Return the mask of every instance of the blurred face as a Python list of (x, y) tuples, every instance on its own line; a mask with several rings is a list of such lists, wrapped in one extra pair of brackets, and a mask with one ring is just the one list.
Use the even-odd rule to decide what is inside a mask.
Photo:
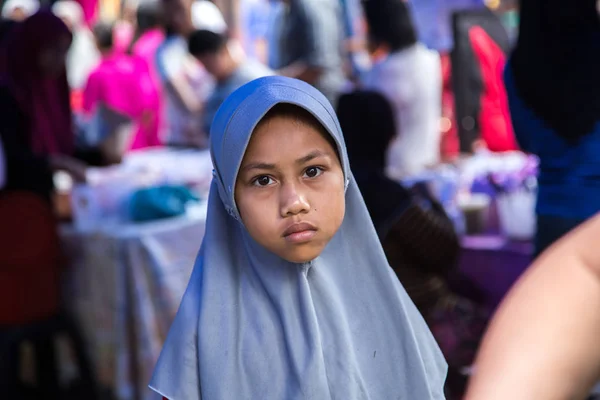
[(61, 37), (56, 41), (50, 44), (49, 46), (42, 48), (40, 55), (39, 62), (40, 68), (44, 75), (51, 77), (59, 76), (63, 71), (65, 67), (65, 62), (70, 43), (69, 37), (65, 35)]
[(10, 19), (14, 21), (20, 22), (26, 19), (27, 15), (24, 9), (20, 7), (16, 7), (12, 12), (10, 16)]
[(275, 117), (259, 125), (253, 134), (242, 163), (237, 179), (235, 190), (236, 203), (246, 228), (255, 241), (273, 253), (290, 262), (301, 263), (310, 261), (318, 257), (340, 227), (345, 214), (345, 196), (343, 171), (335, 150), (319, 131), (298, 121), (284, 117)]
[(208, 73), (212, 75), (217, 81), (220, 81), (227, 78), (228, 72), (226, 67), (227, 63), (227, 49), (222, 49), (217, 52), (198, 56), (196, 56), (197, 60), (201, 62)]
[(191, 10), (192, 0), (164, 0), (164, 9), (167, 25), (173, 28), (178, 35), (188, 36), (193, 30), (191, 18)]
[(136, 7), (129, 3), (124, 7), (122, 18), (123, 20), (135, 25), (136, 23)]

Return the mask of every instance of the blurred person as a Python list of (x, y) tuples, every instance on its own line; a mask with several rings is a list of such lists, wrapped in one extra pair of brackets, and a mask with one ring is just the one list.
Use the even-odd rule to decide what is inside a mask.
[(4, 40), (9, 36), (9, 34), (14, 27), (18, 24), (18, 22), (8, 18), (1, 17), (0, 20), (0, 49), (2, 45)]
[[(66, 67), (66, 59), (72, 36), (66, 25), (49, 11), (42, 10), (14, 26), (0, 44), (0, 141), (4, 150), (5, 181), (0, 186), (0, 294), (0, 361), (2, 397), (14, 399), (33, 398), (52, 398), (65, 381), (58, 382), (56, 361), (52, 347), (56, 343), (48, 337), (54, 329), (52, 322), (62, 317), (68, 318), (62, 311), (63, 272), (67, 262), (61, 249), (54, 197), (53, 174), (59, 170), (68, 172), (77, 182), (85, 182), (86, 166), (73, 158), (74, 144)], [(35, 366), (35, 378), (23, 385), (21, 379), (23, 362), (18, 362), (22, 347), (14, 346), (24, 335), (35, 341), (35, 365), (29, 357), (29, 367)], [(77, 377), (84, 378), (83, 367)]]
[[(0, 49), (2, 49), (4, 40), (8, 36), (10, 32), (15, 26), (16, 22), (10, 19), (6, 19), (2, 17), (0, 20)], [(7, 177), (6, 168), (6, 156), (4, 151), (4, 147), (0, 135), (0, 190), (2, 190), (6, 184)]]
[(131, 44), (131, 54), (135, 55), (144, 59), (152, 68), (157, 74), (156, 67), (156, 52), (165, 39), (165, 33), (163, 27), (163, 9), (160, 0), (151, 0), (140, 3), (136, 11), (136, 29), (134, 38)]
[[(440, 53), (442, 65), (442, 119), (441, 123), (442, 139), (441, 148), (442, 156), (445, 160), (452, 161), (461, 153), (470, 153), (483, 147), (495, 152), (518, 150), (506, 104), (506, 95), (501, 71), (505, 66), (507, 47), (509, 41), (508, 34), (495, 14), (487, 8), (485, 0), (419, 0), (409, 2), (413, 15), (420, 41), (429, 48)], [(459, 71), (458, 77), (452, 75), (453, 68)], [(461, 89), (455, 93), (456, 86)]]
[(536, 254), (540, 253), (557, 239), (599, 211), (600, 205), (596, 199), (600, 197), (600, 88), (600, 55), (595, 46), (600, 33), (600, 23), (596, 0), (586, 0), (566, 3), (558, 0), (522, 0), (520, 6), (520, 35), (505, 72), (505, 79), (513, 125), (518, 142), (523, 150), (535, 154), (540, 158), (539, 189), (536, 211), (537, 215)]
[(126, 53), (130, 48), (134, 39), (136, 29), (135, 25), (136, 21), (136, 12), (138, 5), (138, 0), (124, 0), (122, 4), (122, 12), (119, 18), (114, 22), (113, 33), (114, 36), (113, 41), (113, 51), (115, 52)]
[(600, 379), (600, 347), (597, 342), (600, 329), (600, 255), (597, 244), (600, 233), (600, 216), (596, 216), (561, 239), (545, 251), (518, 281), (499, 308), (484, 339), (476, 361), (465, 400), (535, 400), (539, 399), (580, 400), (586, 399), (592, 388)]
[(443, 119), (444, 123), (443, 152), (445, 157), (451, 159), (459, 155), (459, 152), (470, 154), (482, 147), (494, 152), (514, 151), (518, 149), (509, 113), (503, 75), (510, 43), (506, 30), (499, 19), (491, 10), (482, 7), (454, 12), (454, 46), (450, 53), (442, 53), (443, 77)]
[(196, 30), (189, 38), (189, 52), (200, 61), (206, 70), (214, 79), (216, 84), (205, 104), (203, 114), (203, 126), (204, 132), (210, 132), (211, 124), (218, 109), (226, 98), (237, 89), (250, 81), (264, 76), (273, 75), (272, 71), (259, 62), (246, 59), (238, 56), (231, 48), (231, 42), (227, 34), (220, 34), (205, 30)]
[(75, 0), (81, 5), (83, 12), (84, 16), (84, 20), (89, 29), (90, 28), (93, 27), (96, 22), (97, 22), (101, 5), (99, 0)]
[(222, 34), (226, 29), (226, 25), (220, 12), (216, 6), (208, 1), (176, 0), (161, 0), (164, 10), (167, 38), (157, 51), (157, 61), (158, 69), (165, 91), (167, 132), (166, 143), (170, 145), (197, 146), (206, 146), (206, 138), (208, 133), (201, 130), (202, 111), (204, 103), (210, 92), (214, 83), (200, 63), (189, 54), (187, 40), (192, 32), (196, 29), (206, 29)]
[(353, 173), (381, 242), (390, 266), (425, 319), (449, 364), (448, 391), (452, 398), (461, 398), (466, 380), (461, 377), (461, 369), (471, 365), (489, 317), (489, 312), (470, 300), (455, 293), (449, 288), (448, 277), (459, 274), (457, 267), (460, 248), (459, 241), (452, 222), (440, 204), (425, 190), (410, 191), (385, 175), (386, 152), (397, 131), (392, 107), (383, 95), (370, 91), (358, 91), (340, 96), (337, 112), (347, 147)]
[(102, 56), (101, 62), (90, 75), (84, 91), (83, 110), (90, 119), (94, 118), (101, 107), (106, 107), (111, 110), (122, 114), (132, 119), (137, 126), (132, 138), (128, 140), (126, 148), (129, 150), (157, 146), (161, 144), (159, 136), (157, 120), (160, 114), (159, 89), (156, 87), (149, 68), (145, 61), (114, 50), (114, 41), (113, 24), (99, 23), (94, 28), (94, 33), (98, 49)]
[(272, 68), (279, 63), (280, 56), (279, 54), (280, 50), (279, 37), (281, 28), (279, 21), (283, 20), (286, 8), (283, 2), (279, 0), (269, 0), (270, 7), (269, 10), (267, 28), (266, 36), (267, 54), (267, 61), (266, 65)]
[(345, 82), (342, 55), (343, 28), (342, 24), (343, 18), (339, 2), (335, 0), (279, 0), (282, 4), (274, 12), (272, 38), (273, 55), (269, 60), (269, 67), (276, 71), (279, 75), (286, 76), (302, 80), (319, 89), (334, 106)]
[(266, 64), (268, 63), (268, 37), (269, 21), (272, 4), (271, 0), (241, 0), (239, 15), (242, 34), (243, 47), (247, 56), (250, 58)]
[(191, 13), (192, 27), (195, 29), (202, 29), (222, 34), (226, 32), (228, 28), (222, 13), (218, 7), (210, 0), (193, 0), (191, 7)]
[(156, 130), (156, 135), (163, 141), (166, 127), (165, 116), (165, 106), (164, 93), (156, 59), (158, 50), (165, 39), (165, 34), (162, 24), (163, 18), (162, 14), (163, 10), (160, 0), (152, 0), (144, 2), (138, 6), (136, 14), (137, 21), (136, 26), (136, 33), (131, 46), (131, 53), (134, 57), (138, 57), (146, 63), (150, 72), (155, 90), (152, 96), (146, 96), (146, 100), (150, 103), (150, 108), (154, 109), (154, 127), (150, 128)]
[(349, 166), (343, 135), (331, 104), (318, 90), (303, 81), (277, 76), (256, 79), (235, 91), (218, 111), (211, 132), (211, 153), (215, 170), (209, 200), (206, 233), (189, 284), (154, 371), (150, 387), (170, 400), (227, 399), (400, 399), (443, 400), (443, 386), (446, 375), (446, 363), (421, 316), (390, 269)]
[[(60, 304), (62, 260), (53, 205), (54, 184), (53, 177), (55, 171), (66, 171), (78, 182), (85, 181), (86, 166), (73, 158), (74, 143), (67, 77), (65, 63), (72, 37), (70, 31), (60, 19), (48, 11), (40, 11), (22, 22), (2, 27), (3, 35), (0, 47), (0, 137), (3, 149), (3, 183), (0, 188), (0, 278), (0, 332), (15, 325), (26, 324), (46, 319), (56, 313)], [(3, 347), (2, 362), (7, 359)]]
[(39, 0), (7, 0), (2, 7), (2, 18), (8, 19), (19, 22), (24, 20), (38, 11), (40, 7)]
[(25, 190), (36, 194), (49, 201), (53, 190), (53, 171), (64, 170), (70, 173), (76, 180), (85, 180), (85, 165), (73, 159), (74, 149), (74, 137), (65, 62), (72, 37), (70, 31), (60, 19), (47, 11), (40, 11), (13, 28), (2, 42), (3, 62), (0, 69), (0, 109), (2, 123), (0, 127), (0, 134), (6, 156), (6, 190)]
[(6, 183), (6, 157), (1, 138), (0, 140), (0, 191), (5, 187)]
[(90, 73), (100, 60), (100, 55), (96, 47), (93, 35), (85, 23), (83, 12), (80, 4), (73, 0), (60, 0), (52, 6), (53, 13), (63, 20), (73, 35), (73, 40), (67, 56), (67, 72), (70, 86), (72, 90), (79, 91), (83, 90)]
[(391, 177), (397, 178), (417, 174), (438, 163), (440, 159), (441, 78), (440, 58), (436, 52), (428, 49), (418, 41), (407, 3), (402, 0), (371, 0), (363, 2), (368, 28), (368, 41), (371, 52), (381, 53), (380, 60), (375, 60), (371, 70), (366, 75), (363, 82), (366, 88), (383, 93), (394, 109), (397, 133), (388, 149), (387, 159), (387, 170)]

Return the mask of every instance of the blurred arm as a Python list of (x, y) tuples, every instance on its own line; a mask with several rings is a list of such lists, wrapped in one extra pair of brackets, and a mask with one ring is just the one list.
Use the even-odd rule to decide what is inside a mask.
[(165, 84), (171, 87), (183, 106), (191, 113), (199, 113), (202, 109), (202, 105), (198, 97), (193, 88), (190, 84), (185, 73), (185, 66), (186, 60), (189, 56), (186, 49), (175, 47), (171, 48), (167, 46), (159, 49), (157, 56), (160, 74)]
[(340, 52), (340, 48), (332, 47), (333, 41), (328, 37), (339, 32), (331, 28), (337, 26), (338, 21), (331, 21), (331, 10), (324, 8), (320, 10), (310, 6), (305, 5), (294, 9), (300, 28), (298, 37), (293, 40), (302, 41), (302, 46), (304, 50), (304, 54), (301, 59), (282, 69), (278, 73), (282, 75), (302, 80), (311, 84), (316, 84), (324, 72), (331, 59), (335, 54)]
[(470, 382), (466, 400), (549, 400), (584, 399), (589, 391), (600, 377), (600, 347), (598, 343), (600, 328), (600, 248), (597, 241), (600, 236), (600, 217), (597, 216), (559, 242), (539, 258), (513, 288), (499, 309), (485, 337), (475, 365), (475, 373)]

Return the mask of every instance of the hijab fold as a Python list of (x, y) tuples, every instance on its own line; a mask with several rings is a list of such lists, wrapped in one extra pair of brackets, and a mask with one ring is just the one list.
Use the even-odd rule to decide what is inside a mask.
[[(442, 399), (447, 365), (424, 321), (389, 267), (364, 203), (350, 170), (342, 133), (331, 105), (321, 93), (306, 83), (283, 77), (266, 77), (253, 81), (234, 92), (219, 109), (211, 129), (211, 153), (215, 170), (209, 198), (206, 232), (189, 284), (155, 370), (150, 387), (171, 400), (262, 399), (374, 399)], [(280, 103), (294, 104), (312, 113), (335, 139), (347, 182), (345, 218), (340, 229), (319, 257), (306, 264), (290, 263), (267, 251), (252, 239), (244, 226), (235, 203), (233, 190), (242, 159), (255, 126), (270, 109)]]

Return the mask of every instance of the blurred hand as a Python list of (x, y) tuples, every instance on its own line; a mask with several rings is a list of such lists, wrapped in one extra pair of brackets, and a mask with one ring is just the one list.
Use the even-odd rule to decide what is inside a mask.
[(86, 173), (87, 165), (80, 161), (71, 157), (57, 154), (58, 155), (51, 155), (49, 159), (50, 168), (54, 171), (62, 170), (68, 173), (73, 179), (75, 181), (79, 183), (84, 183), (86, 180)]

